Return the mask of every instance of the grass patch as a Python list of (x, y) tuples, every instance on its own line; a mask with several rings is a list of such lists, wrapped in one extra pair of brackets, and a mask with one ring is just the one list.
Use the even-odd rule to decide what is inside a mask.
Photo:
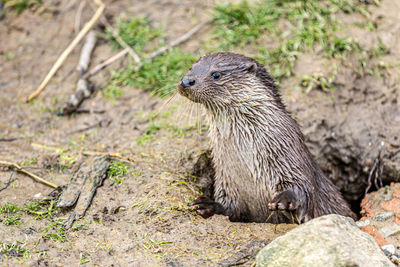
[(23, 258), (25, 260), (29, 258), (31, 253), (30, 252), (29, 250), (24, 247), (26, 245), (23, 243), (21, 243), (17, 241), (13, 243), (2, 243), (0, 240), (0, 257), (2, 253), (3, 254), (9, 257), (19, 258)]
[(128, 168), (125, 163), (117, 161), (111, 161), (110, 164), (109, 168), (107, 172), (107, 176), (112, 180), (112, 184), (116, 183), (117, 184), (121, 184), (128, 174)]
[(9, 8), (13, 10), (18, 14), (22, 13), (24, 10), (32, 8), (35, 8), (42, 3), (42, 0), (0, 0), (0, 3), (3, 3), (5, 8)]
[(50, 201), (43, 201), (31, 200), (29, 204), (24, 204), (24, 208), (22, 210), (28, 213), (29, 214), (34, 215), (35, 219), (37, 219), (52, 218), (55, 214), (58, 208), (56, 206), (57, 202), (52, 200)]
[(17, 214), (20, 210), (20, 208), (14, 204), (12, 203), (7, 203), (0, 207), (0, 222), (7, 226), (16, 225), (16, 226), (21, 224), (21, 220), (19, 215)]
[(20, 217), (18, 216), (13, 216), (8, 215), (2, 222), (3, 224), (7, 226), (14, 225), (20, 225), (21, 223)]
[(19, 207), (12, 203), (7, 203), (2, 206), (0, 206), (0, 215), (3, 214), (14, 214), (21, 210), (20, 209)]
[[(217, 24), (213, 35), (218, 41), (220, 49), (227, 50), (232, 48), (243, 47), (249, 44), (254, 44), (259, 55), (258, 59), (268, 67), (273, 77), (278, 81), (283, 78), (292, 76), (294, 65), (300, 53), (308, 50), (315, 49), (322, 53), (325, 58), (344, 58), (351, 53), (361, 50), (361, 46), (355, 41), (349, 37), (340, 37), (337, 33), (340, 28), (340, 22), (336, 18), (337, 13), (341, 12), (350, 13), (356, 12), (366, 14), (365, 6), (355, 0), (324, 0), (292, 1), (266, 0), (255, 4), (250, 4), (245, 1), (237, 4), (229, 4), (217, 5), (214, 12), (214, 19)], [(276, 47), (268, 47), (268, 42), (271, 39), (280, 44)]]
[(66, 233), (66, 231), (62, 222), (58, 221), (55, 221), (55, 222), (46, 227), (42, 229), (40, 229), (40, 231), (45, 233), (46, 234), (42, 237), (47, 240), (51, 240), (59, 242), (64, 242), (68, 240)]
[(111, 78), (108, 84), (105, 88), (106, 95), (112, 95), (114, 99), (123, 95), (118, 92), (122, 92), (120, 88), (124, 86), (132, 86), (130, 87), (145, 89), (151, 91), (154, 95), (165, 96), (170, 94), (175, 91), (176, 85), (179, 80), (187, 71), (192, 64), (197, 60), (196, 56), (190, 53), (186, 53), (177, 48), (174, 48), (168, 52), (155, 58), (149, 62), (145, 63), (139, 71), (135, 71), (135, 64), (130, 64), (124, 69), (112, 72)]
[[(188, 69), (195, 61), (197, 57), (189, 53), (185, 53), (176, 47), (145, 63), (139, 71), (135, 70), (136, 64), (130, 63), (123, 69), (112, 72), (110, 80), (103, 90), (103, 97), (114, 100), (124, 95), (120, 87), (129, 86), (148, 90), (159, 96), (164, 96), (169, 94), (174, 91), (178, 80), (185, 74)], [(143, 58), (145, 58), (150, 46), (152, 51), (153, 50), (165, 44), (163, 37), (164, 33), (161, 28), (151, 26), (149, 20), (143, 17), (136, 17), (126, 21), (120, 18), (115, 21), (117, 31), (123, 40), (135, 50)], [(106, 37), (111, 43), (113, 47), (120, 48), (120, 46), (110, 33), (106, 33)]]
[[(146, 45), (153, 40), (162, 36), (163, 32), (160, 28), (155, 28), (150, 25), (150, 20), (144, 17), (134, 17), (127, 21), (121, 18), (117, 18), (115, 22), (115, 28), (121, 38), (130, 46), (134, 48), (136, 52), (140, 53), (143, 52)], [(110, 40), (113, 47), (116, 48), (121, 48), (120, 44), (118, 43), (110, 32), (106, 31), (106, 39)]]
[(268, 6), (263, 5), (272, 2), (276, 2), (272, 0), (273, 1), (262, 2), (250, 5), (246, 0), (238, 4), (226, 3), (216, 5), (214, 14), (213, 15), (213, 19), (217, 25), (215, 29), (213, 37), (217, 39), (220, 49), (226, 50), (237, 46), (242, 47), (256, 40), (265, 33), (266, 30), (270, 30), (274, 28), (278, 19), (279, 12), (269, 9)]

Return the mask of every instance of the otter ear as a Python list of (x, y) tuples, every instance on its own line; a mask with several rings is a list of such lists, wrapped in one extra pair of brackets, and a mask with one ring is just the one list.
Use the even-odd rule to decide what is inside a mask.
[(244, 69), (248, 71), (249, 72), (256, 72), (256, 71), (258, 67), (256, 63), (254, 62), (246, 62), (248, 63), (244, 63)]

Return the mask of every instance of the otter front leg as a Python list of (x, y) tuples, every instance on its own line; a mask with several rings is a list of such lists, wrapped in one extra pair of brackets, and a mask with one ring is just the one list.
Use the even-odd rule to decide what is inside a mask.
[(268, 208), (273, 211), (278, 211), (295, 212), (297, 215), (299, 223), (302, 222), (308, 210), (308, 205), (306, 199), (306, 194), (297, 189), (289, 189), (284, 191), (283, 191), (275, 196), (273, 200), (268, 204)]
[(190, 205), (190, 206), (194, 206), (197, 213), (205, 219), (210, 217), (214, 215), (215, 214), (224, 214), (224, 210), (223, 206), (219, 203), (214, 201), (211, 199), (207, 197), (202, 196), (198, 196)]

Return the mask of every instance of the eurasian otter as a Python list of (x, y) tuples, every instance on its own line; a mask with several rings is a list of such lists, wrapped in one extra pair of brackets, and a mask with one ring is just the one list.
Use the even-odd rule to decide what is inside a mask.
[(292, 214), (297, 214), (296, 222), (304, 222), (316, 217), (333, 213), (356, 218), (338, 190), (324, 174), (312, 157), (304, 142), (304, 138), (297, 123), (285, 108), (274, 81), (263, 66), (253, 59), (242, 55), (228, 52), (216, 52), (202, 57), (194, 64), (178, 86), (179, 93), (193, 101), (204, 105), (210, 118), (210, 132), (212, 153), (215, 170), (214, 200), (204, 197), (199, 197), (192, 203), (200, 215), (207, 218), (215, 214), (228, 215), (231, 221), (285, 223), (294, 221)]

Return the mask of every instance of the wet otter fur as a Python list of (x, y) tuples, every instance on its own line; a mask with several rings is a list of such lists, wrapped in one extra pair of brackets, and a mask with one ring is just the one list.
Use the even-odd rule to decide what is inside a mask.
[(215, 175), (213, 200), (205, 197), (198, 197), (193, 203), (198, 213), (205, 218), (218, 214), (228, 215), (231, 221), (283, 223), (305, 222), (313, 218), (332, 213), (356, 218), (338, 190), (324, 174), (313, 158), (305, 144), (304, 138), (297, 123), (285, 108), (274, 81), (263, 66), (253, 59), (242, 55), (228, 52), (216, 52), (202, 57), (194, 64), (178, 86), (178, 92), (192, 101), (203, 104), (206, 109), (210, 120), (210, 137)]

